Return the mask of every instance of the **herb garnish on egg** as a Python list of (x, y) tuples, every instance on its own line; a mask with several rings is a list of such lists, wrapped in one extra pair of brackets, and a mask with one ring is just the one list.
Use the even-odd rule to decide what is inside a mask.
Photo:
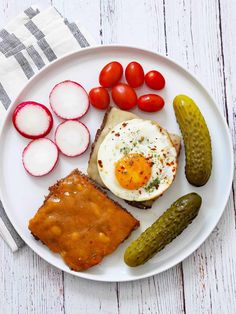
[(123, 147), (120, 149), (121, 150), (119, 151), (125, 155), (127, 155), (130, 151), (131, 149), (128, 147)]
[(149, 182), (149, 184), (146, 188), (145, 186), (145, 190), (148, 192), (152, 192), (155, 188), (158, 189), (160, 182), (159, 178), (154, 179), (150, 184)]

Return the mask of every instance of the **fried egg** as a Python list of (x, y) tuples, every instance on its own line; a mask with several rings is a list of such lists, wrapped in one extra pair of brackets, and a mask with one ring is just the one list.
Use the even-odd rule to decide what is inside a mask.
[(133, 119), (121, 123), (115, 126), (107, 135), (99, 147), (97, 163), (100, 176), (103, 182), (108, 189), (117, 196), (125, 200), (132, 201), (142, 201), (154, 199), (161, 195), (172, 183), (175, 177), (177, 168), (177, 153), (166, 130), (153, 121), (140, 119)]

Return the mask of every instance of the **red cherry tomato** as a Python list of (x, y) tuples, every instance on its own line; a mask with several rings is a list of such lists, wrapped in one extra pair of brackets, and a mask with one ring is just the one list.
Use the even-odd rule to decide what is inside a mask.
[(115, 103), (119, 108), (124, 110), (128, 110), (136, 106), (137, 102), (137, 96), (133, 88), (128, 85), (123, 83), (120, 83), (118, 84), (112, 88), (112, 96), (113, 100)]
[(103, 109), (107, 109), (110, 103), (110, 97), (108, 92), (105, 88), (101, 87), (96, 87), (92, 89), (91, 90), (89, 93), (89, 98), (90, 102), (95, 108), (103, 110)]
[(118, 62), (114, 61), (109, 63), (101, 70), (99, 77), (99, 83), (104, 87), (111, 87), (117, 84), (121, 78), (123, 73), (123, 68), (121, 64)]
[(128, 83), (131, 87), (135, 88), (141, 86), (144, 82), (144, 71), (141, 65), (137, 62), (133, 61), (127, 65), (125, 72), (125, 76)]
[(163, 76), (160, 72), (153, 70), (151, 71), (149, 71), (145, 76), (145, 81), (146, 85), (152, 89), (157, 90), (163, 89), (165, 85), (165, 80)]
[(137, 102), (138, 104), (139, 109), (146, 112), (155, 112), (161, 110), (164, 106), (164, 100), (161, 96), (154, 94), (147, 94), (139, 97)]

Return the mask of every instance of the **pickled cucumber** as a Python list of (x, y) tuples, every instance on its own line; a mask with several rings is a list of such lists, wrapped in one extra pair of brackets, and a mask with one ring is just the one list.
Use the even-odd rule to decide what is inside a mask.
[(179, 95), (175, 97), (173, 103), (174, 109), (177, 121), (180, 127), (183, 136), (185, 149), (186, 162), (185, 167), (185, 171), (186, 177), (190, 184), (197, 186), (201, 186), (205, 184), (208, 180), (211, 174), (212, 166), (212, 154), (211, 141), (209, 131), (204, 118), (199, 109), (195, 103), (192, 99), (185, 95)]
[(199, 211), (202, 201), (200, 196), (196, 193), (190, 193), (180, 198), (172, 204), (170, 208), (165, 211), (163, 215), (162, 215), (147, 229), (135, 240), (134, 240), (126, 250), (124, 256), (124, 261), (128, 266), (133, 267), (143, 264), (150, 259), (154, 255), (161, 250), (181, 233), (192, 221), (197, 215)]

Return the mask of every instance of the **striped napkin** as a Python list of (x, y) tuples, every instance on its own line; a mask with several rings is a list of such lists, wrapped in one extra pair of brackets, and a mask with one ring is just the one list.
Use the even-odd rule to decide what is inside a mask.
[[(38, 6), (31, 6), (9, 23), (4, 29), (0, 30), (0, 124), (8, 107), (30, 78), (46, 65), (52, 61), (70, 52), (95, 44), (93, 39), (83, 27), (76, 22), (70, 22), (62, 17), (60, 13), (52, 6), (41, 12)], [(8, 218), (0, 200), (0, 234), (4, 240), (8, 243), (12, 250), (15, 251), (24, 245), (23, 241), (15, 231)]]

